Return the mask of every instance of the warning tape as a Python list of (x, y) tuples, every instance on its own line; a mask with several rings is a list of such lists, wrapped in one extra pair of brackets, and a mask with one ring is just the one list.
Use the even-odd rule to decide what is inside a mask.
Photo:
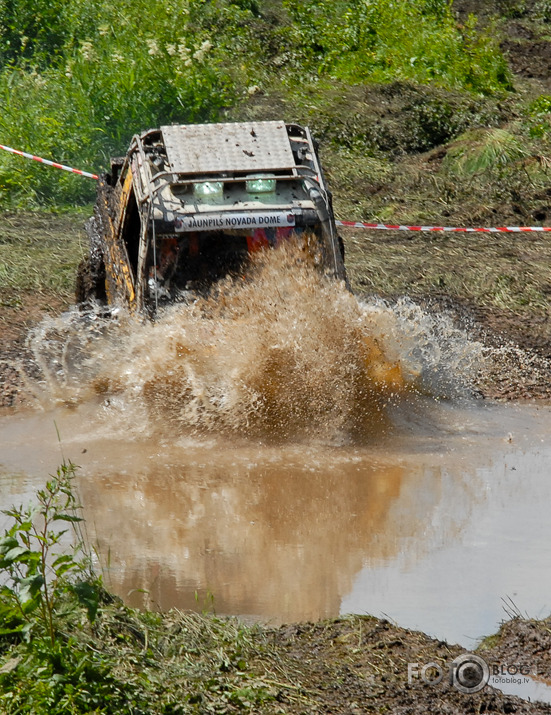
[[(392, 225), (386, 224), (345, 221), (335, 221), (336, 225), (348, 228), (356, 228), (376, 230), (431, 232), (483, 233), (496, 233), (509, 232), (513, 233), (528, 232), (551, 232), (551, 227), (493, 227), (487, 228), (481, 227), (465, 228), (457, 227), (423, 226)], [(32, 154), (11, 148), (4, 145), (0, 144), (0, 149), (62, 170), (93, 179), (98, 180), (99, 176), (95, 174), (74, 168), (36, 156)]]
[(527, 232), (551, 232), (551, 227), (502, 227), (480, 228), (443, 227), (437, 226), (414, 226), (398, 225), (376, 224), (360, 222), (340, 221), (336, 221), (336, 225), (349, 228), (356, 228), (380, 230), (390, 230), (426, 232), (443, 232), (478, 233), (495, 233), (510, 232), (514, 233)]
[(35, 155), (11, 148), (4, 145), (0, 144), (0, 149), (4, 150), (10, 153), (14, 154), (37, 161), (46, 165), (93, 179), (99, 179), (98, 175), (74, 168), (39, 157)]

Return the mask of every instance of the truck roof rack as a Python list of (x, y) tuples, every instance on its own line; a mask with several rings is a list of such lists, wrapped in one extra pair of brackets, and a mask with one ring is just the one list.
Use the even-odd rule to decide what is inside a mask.
[(315, 151), (312, 151), (313, 141), (308, 128), (279, 121), (228, 123), (193, 125), (169, 125), (134, 136), (132, 143), (137, 151), (137, 163), (142, 186), (136, 187), (139, 204), (154, 196), (163, 186), (194, 183), (212, 180), (214, 176), (223, 176), (225, 183), (241, 181), (248, 175), (256, 173), (273, 172), (279, 180), (308, 179), (315, 182), (323, 193), (325, 188), (321, 179), (321, 171)]
[(161, 131), (164, 141), (169, 169), (179, 174), (205, 174), (225, 172), (258, 172), (293, 169), (296, 165), (285, 124), (277, 121), (258, 122), (161, 126)]

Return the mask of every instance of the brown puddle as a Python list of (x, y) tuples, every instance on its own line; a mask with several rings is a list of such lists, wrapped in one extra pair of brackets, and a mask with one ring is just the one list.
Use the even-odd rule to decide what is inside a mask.
[(107, 584), (130, 603), (165, 609), (174, 606), (259, 618), (273, 623), (329, 617), (348, 612), (385, 614), (397, 622), (472, 647), (475, 639), (494, 631), (504, 615), (501, 599), (507, 596), (532, 616), (545, 616), (551, 609), (551, 526), (547, 510), (551, 495), (549, 431), (551, 412), (545, 408), (442, 404), (424, 399), (395, 417), (401, 424), (371, 446), (334, 446), (310, 443), (273, 446), (218, 437), (140, 438), (109, 434), (89, 405), (77, 410), (64, 408), (50, 414), (18, 414), (0, 420), (1, 500), (3, 506), (31, 498), (32, 491), (61, 460), (54, 422), (62, 437), (64, 455), (80, 465), (80, 487), (90, 536), (97, 545)]
[(484, 364), (484, 350), (442, 318), (431, 317), (405, 299), (391, 306), (378, 301), (360, 302), (335, 281), (325, 281), (292, 249), (258, 258), (251, 279), (223, 282), (214, 297), (172, 307), (154, 324), (122, 316), (109, 320), (96, 313), (71, 313), (43, 322), (30, 341), (39, 374), (28, 381), (38, 410), (0, 416), (0, 506), (27, 501), (65, 456), (81, 466), (79, 482), (90, 538), (96, 542), (107, 585), (133, 605), (207, 609), (275, 622), (333, 617), (346, 612), (385, 614), (402, 625), (471, 647), (475, 639), (495, 631), (503, 615), (501, 598), (508, 597), (535, 618), (551, 612), (551, 522), (548, 518), (551, 411), (546, 408), (492, 406), (462, 397)]

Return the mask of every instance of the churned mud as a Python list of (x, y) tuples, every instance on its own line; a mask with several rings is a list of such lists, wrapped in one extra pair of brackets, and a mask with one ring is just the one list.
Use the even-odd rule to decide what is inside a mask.
[[(368, 617), (352, 617), (335, 621), (285, 626), (273, 634), (275, 649), (284, 656), (287, 664), (292, 663), (294, 673), (301, 697), (299, 702), (284, 699), (284, 712), (367, 713), (410, 713), (445, 712), (451, 715), (469, 713), (551, 713), (551, 705), (524, 702), (517, 697), (506, 695), (488, 686), (476, 694), (466, 694), (458, 691), (446, 676), (438, 685), (429, 685), (416, 676), (417, 670), (427, 663), (437, 663), (448, 674), (450, 665), (457, 656), (465, 652), (459, 647), (432, 639), (421, 633), (405, 630), (386, 621)], [(497, 648), (491, 653), (483, 653), (490, 661), (490, 655), (498, 662), (518, 662), (518, 654), (513, 647), (508, 650)], [(408, 680), (408, 663), (419, 667), (410, 668), (413, 674)]]
[(517, 608), (517, 614), (510, 613), (511, 618), (504, 622), (497, 634), (488, 637), (480, 645), (478, 651), (486, 660), (500, 659), (504, 662), (515, 663), (537, 673), (538, 678), (548, 683), (551, 679), (551, 619), (535, 620), (522, 615)]

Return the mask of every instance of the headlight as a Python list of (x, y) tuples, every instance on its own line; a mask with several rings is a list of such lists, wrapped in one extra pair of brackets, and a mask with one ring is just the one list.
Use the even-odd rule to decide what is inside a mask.
[(255, 175), (249, 177), (246, 181), (246, 189), (247, 193), (255, 194), (264, 193), (271, 193), (275, 192), (276, 186), (276, 179), (271, 175)]
[(224, 183), (221, 181), (212, 181), (208, 182), (193, 183), (193, 193), (195, 198), (203, 199), (216, 198), (222, 197), (223, 193)]

